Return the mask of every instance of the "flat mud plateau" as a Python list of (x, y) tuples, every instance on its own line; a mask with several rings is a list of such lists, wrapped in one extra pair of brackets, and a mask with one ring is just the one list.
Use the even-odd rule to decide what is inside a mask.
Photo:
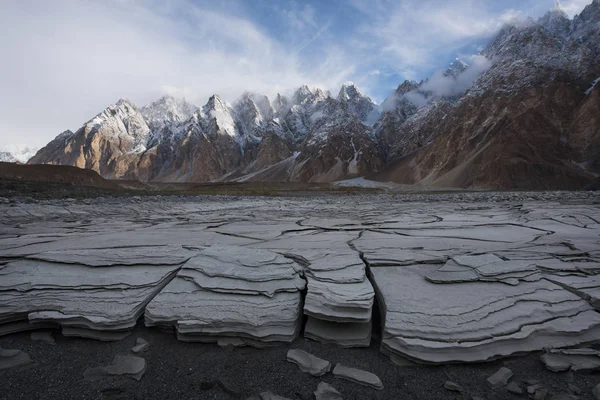
[[(0, 199), (0, 399), (198, 399), (269, 398), (268, 391), (289, 399), (311, 399), (320, 383), (327, 382), (346, 399), (512, 399), (517, 398), (594, 399), (593, 390), (600, 382), (597, 346), (600, 333), (600, 196), (592, 192), (464, 193), (417, 195), (325, 195), (316, 197), (164, 196), (25, 201)], [(350, 381), (340, 378), (340, 369), (305, 364), (304, 371), (286, 358), (289, 349), (300, 349), (329, 362), (375, 374), (354, 373)], [(330, 389), (322, 385), (316, 399), (336, 399), (322, 394)], [(304, 355), (296, 363), (322, 362)]]

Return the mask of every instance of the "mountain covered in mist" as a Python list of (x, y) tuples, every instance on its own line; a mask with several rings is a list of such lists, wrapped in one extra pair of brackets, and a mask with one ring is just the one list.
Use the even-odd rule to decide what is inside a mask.
[(405, 81), (379, 106), (352, 83), (347, 83), (334, 95), (317, 88), (300, 87), (289, 97), (278, 95), (274, 98), (255, 93), (245, 93), (230, 105), (215, 94), (201, 107), (179, 99), (164, 97), (141, 108), (123, 99), (108, 107), (77, 130), (63, 132), (35, 155), (29, 162), (69, 165), (96, 170), (105, 178), (189, 182), (226, 181), (297, 181), (328, 182), (362, 176), (402, 183), (475, 188), (578, 188), (600, 175), (600, 86), (592, 87), (600, 75), (600, 0), (595, 0), (571, 21), (561, 9), (555, 8), (537, 21), (530, 19), (506, 25), (480, 54), (453, 63), (423, 82)]
[(37, 148), (32, 147), (24, 145), (13, 145), (9, 146), (0, 146), (0, 162), (27, 163), (27, 161), (35, 155), (38, 150)]

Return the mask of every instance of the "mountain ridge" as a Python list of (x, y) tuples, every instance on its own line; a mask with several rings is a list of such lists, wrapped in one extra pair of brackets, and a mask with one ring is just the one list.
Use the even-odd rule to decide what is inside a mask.
[[(327, 182), (365, 176), (403, 183), (445, 185), (473, 188), (573, 188), (584, 184), (600, 174), (598, 159), (598, 125), (595, 113), (600, 106), (593, 83), (600, 75), (600, 0), (595, 0), (570, 21), (561, 9), (553, 9), (539, 19), (505, 25), (483, 51), (467, 60), (456, 59), (444, 70), (421, 82), (405, 81), (380, 105), (376, 104), (353, 83), (345, 82), (335, 97), (321, 89), (301, 86), (288, 98), (278, 93), (272, 101), (265, 95), (245, 92), (231, 105), (214, 94), (202, 108), (168, 96), (140, 108), (126, 100), (118, 100), (72, 134), (61, 134), (33, 157), (29, 163), (67, 164), (95, 170), (105, 178), (197, 182), (236, 180)], [(519, 165), (525, 177), (520, 177), (515, 165)], [(477, 160), (488, 160), (493, 155), (496, 164)], [(412, 161), (405, 165), (399, 161), (407, 157)], [(472, 164), (481, 169), (477, 174), (471, 168)]]

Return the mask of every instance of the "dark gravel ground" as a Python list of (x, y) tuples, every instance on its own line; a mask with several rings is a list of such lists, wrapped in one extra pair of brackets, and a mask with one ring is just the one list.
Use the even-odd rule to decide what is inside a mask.
[[(246, 348), (222, 349), (215, 345), (178, 342), (173, 335), (139, 325), (131, 336), (119, 342), (102, 342), (84, 339), (66, 338), (56, 333), (56, 345), (31, 341), (29, 333), (25, 332), (0, 338), (0, 347), (15, 348), (28, 352), (35, 364), (28, 366), (0, 372), (0, 399), (102, 399), (106, 398), (133, 399), (244, 399), (268, 390), (291, 399), (312, 399), (314, 391), (321, 380), (329, 383), (338, 389), (346, 399), (472, 399), (474, 395), (484, 399), (510, 399), (527, 398), (526, 394), (520, 396), (508, 393), (504, 388), (493, 390), (486, 385), (486, 378), (505, 365), (514, 372), (513, 380), (524, 386), (528, 379), (538, 380), (548, 388), (551, 394), (547, 399), (559, 399), (558, 395), (567, 394), (569, 382), (581, 389), (580, 399), (593, 399), (592, 390), (600, 381), (600, 373), (554, 373), (545, 369), (537, 353), (483, 364), (435, 366), (401, 367), (392, 364), (379, 352), (376, 340), (369, 349), (344, 349), (301, 339), (288, 346), (263, 349)], [(289, 348), (300, 348), (329, 361), (367, 370), (377, 374), (384, 383), (385, 390), (379, 391), (341, 380), (329, 374), (319, 379), (301, 372), (296, 365), (286, 362), (286, 353)], [(147, 371), (141, 381), (120, 377), (112, 377), (94, 382), (85, 381), (82, 374), (87, 368), (110, 364), (116, 354), (131, 354), (130, 350), (139, 336), (150, 341), (150, 349), (142, 355), (147, 361)], [(220, 377), (239, 391), (239, 397), (226, 392), (217, 385), (210, 385)], [(459, 394), (445, 390), (442, 385), (450, 379), (464, 387), (464, 394)], [(107, 397), (116, 394), (123, 397)]]

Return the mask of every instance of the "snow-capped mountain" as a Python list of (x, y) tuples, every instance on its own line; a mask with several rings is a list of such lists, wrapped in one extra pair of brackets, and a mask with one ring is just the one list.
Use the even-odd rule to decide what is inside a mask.
[(356, 85), (352, 82), (347, 82), (343, 84), (337, 97), (338, 101), (345, 103), (348, 107), (348, 111), (352, 114), (356, 115), (365, 125), (372, 126), (377, 120), (381, 113), (381, 107), (375, 104), (369, 97), (362, 94)]
[[(390, 163), (390, 167), (379, 175), (379, 179), (392, 179), (400, 182), (444, 186), (510, 188), (580, 188), (600, 173), (600, 123), (591, 111), (600, 112), (600, 101), (597, 88), (585, 95), (594, 79), (600, 76), (600, 32), (600, 0), (595, 0), (571, 21), (563, 11), (555, 8), (537, 21), (530, 20), (506, 25), (481, 53), (492, 63), (457, 100), (448, 105), (435, 100), (419, 107), (416, 112), (394, 128), (395, 133), (389, 158), (403, 161)], [(427, 139), (415, 146), (405, 146), (410, 137)]]
[(529, 20), (506, 25), (480, 54), (464, 60), (457, 59), (423, 82), (405, 81), (379, 106), (350, 82), (344, 83), (335, 97), (320, 88), (300, 87), (289, 97), (279, 94), (271, 99), (261, 94), (245, 92), (231, 104), (214, 94), (202, 108), (171, 97), (164, 97), (139, 109), (129, 101), (121, 100), (107, 108), (76, 131), (61, 134), (33, 157), (29, 162), (64, 164), (94, 169), (107, 178), (194, 182), (235, 180), (326, 182), (360, 176), (410, 183), (471, 187), (574, 187), (600, 173), (599, 85), (592, 86), (600, 74), (600, 0), (595, 0), (571, 21), (560, 8), (553, 9), (537, 21)]
[(37, 148), (32, 147), (25, 145), (11, 145), (7, 146), (0, 146), (0, 162), (14, 162), (25, 163), (35, 155), (38, 150)]
[(191, 118), (192, 116), (198, 109), (197, 107), (185, 101), (185, 99), (177, 99), (171, 96), (163, 96), (158, 100), (147, 105), (141, 108), (140, 111), (148, 126), (152, 128), (153, 131), (159, 130), (164, 126), (168, 124), (179, 124)]

